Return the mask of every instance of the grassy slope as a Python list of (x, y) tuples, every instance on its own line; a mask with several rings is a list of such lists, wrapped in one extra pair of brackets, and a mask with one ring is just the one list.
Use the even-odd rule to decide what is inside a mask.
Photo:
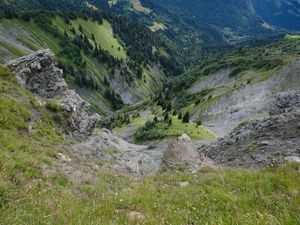
[(39, 49), (42, 48), (50, 48), (53, 52), (57, 54), (61, 49), (58, 42), (59, 40), (57, 39), (52, 35), (44, 32), (36, 23), (32, 22), (28, 23), (21, 20), (15, 19), (11, 20), (10, 21), (9, 19), (8, 24), (9, 22), (11, 27), (14, 23), (24, 28), (31, 34), (33, 39), (29, 39), (28, 37), (19, 37), (21, 38), (24, 45), (31, 49), (33, 47), (32, 45), (32, 41)]
[(166, 79), (162, 72), (160, 71), (156, 68), (143, 68), (143, 72), (142, 79), (136, 80), (135, 82), (135, 86), (136, 90), (140, 92), (143, 96), (148, 97), (160, 91), (163, 87), (163, 81), (164, 83)]
[[(183, 135), (181, 134), (186, 134), (190, 136), (192, 140), (196, 141), (199, 140), (211, 139), (215, 137), (215, 135), (206, 128), (203, 126), (196, 127), (198, 126), (194, 123), (184, 123), (175, 116), (172, 116), (172, 125), (169, 126), (168, 122), (160, 122), (149, 132), (157, 134), (161, 137), (159, 138), (164, 138), (177, 137)], [(147, 137), (144, 138), (147, 139)]]
[[(201, 126), (197, 127), (196, 124), (192, 123), (189, 123), (185, 124), (175, 116), (173, 116), (172, 119), (173, 122), (171, 126), (166, 133), (167, 136), (174, 137), (182, 135), (184, 133), (189, 135), (192, 139), (192, 140), (196, 140), (211, 139), (215, 137), (215, 135), (203, 126)], [(162, 129), (163, 131), (163, 127), (164, 127), (163, 125)]]
[[(15, 79), (10, 74), (6, 68), (0, 66), (0, 192), (1, 224), (3, 221), (3, 206), (11, 200), (11, 194), (19, 188), (20, 193), (25, 184), (32, 180), (43, 179), (41, 167), (41, 164), (50, 164), (50, 156), (53, 151), (53, 146), (58, 144), (63, 144), (63, 139), (56, 129), (56, 125), (52, 116), (43, 106), (39, 105), (34, 95), (27, 90), (20, 88)], [(7, 192), (7, 187), (10, 192)]]
[[(109, 174), (100, 174), (101, 183), (96, 186), (85, 184), (75, 186), (62, 179), (57, 179), (51, 184), (41, 182), (25, 187), (21, 191), (20, 186), (10, 189), (4, 187), (2, 193), (5, 200), (0, 215), (1, 222), (12, 224), (42, 224), (46, 223), (57, 224), (168, 224), (265, 224), (296, 224), (300, 223), (299, 212), (299, 206), (300, 202), (299, 193), (300, 178), (294, 166), (293, 166), (259, 172), (238, 170), (205, 171), (192, 175), (184, 173), (163, 173), (155, 177), (138, 182), (122, 177)], [(178, 182), (189, 181), (190, 185), (186, 187), (179, 187)], [(138, 212), (142, 217), (130, 217), (129, 212)], [(74, 194), (67, 190), (76, 190), (78, 194)]]
[[(182, 120), (179, 120), (177, 115), (175, 116), (169, 114), (170, 118), (172, 118), (172, 124), (170, 125), (166, 122), (162, 121), (158, 122), (154, 128), (145, 133), (143, 140), (147, 140), (152, 139), (152, 134), (156, 134), (155, 137), (162, 138), (171, 138), (180, 136), (185, 133), (189, 135), (193, 140), (200, 140), (211, 139), (216, 136), (211, 132), (204, 126), (198, 126), (194, 123), (190, 122), (191, 123), (183, 123)], [(152, 121), (155, 116), (163, 120), (163, 112), (161, 107), (155, 106), (149, 107), (149, 102), (145, 102), (144, 104), (139, 104), (134, 107), (132, 106), (127, 109), (125, 108), (118, 113), (122, 115), (125, 113), (129, 113), (131, 119), (129, 124), (123, 124), (113, 129), (118, 133), (122, 133), (129, 125), (135, 131), (139, 128), (143, 127), (147, 121)], [(135, 113), (141, 114), (137, 117), (133, 117)]]
[[(62, 151), (63, 140), (60, 134), (55, 131), (57, 127), (52, 115), (42, 106), (38, 104), (33, 94), (19, 86), (6, 68), (0, 67), (0, 221), (4, 224), (127, 224), (282, 224), (300, 224), (300, 176), (297, 165), (289, 165), (279, 168), (271, 168), (260, 171), (250, 171), (235, 169), (223, 169), (217, 170), (203, 169), (196, 174), (190, 174), (183, 172), (167, 172), (161, 171), (159, 175), (136, 181), (120, 176), (99, 171), (99, 183), (95, 184), (87, 182), (73, 184), (69, 182), (63, 171), (54, 173), (47, 176), (43, 173), (43, 165), (52, 166), (56, 153)], [(189, 187), (180, 187), (179, 182), (189, 181)], [(129, 212), (138, 212), (140, 216), (135, 218), (129, 216)], [(33, 128), (29, 126), (34, 120), (36, 124)], [(35, 116), (39, 111), (39, 118)]]
[(300, 35), (286, 35), (286, 38), (291, 39), (300, 39)]
[[(102, 48), (106, 50), (112, 55), (118, 58), (126, 59), (126, 53), (124, 49), (120, 44), (118, 40), (113, 36), (113, 32), (110, 23), (106, 20), (104, 20), (102, 25), (100, 25), (96, 22), (90, 20), (78, 19), (71, 21), (71, 25), (69, 25), (65, 24), (65, 23), (61, 17), (56, 17), (53, 22), (63, 33), (65, 30), (71, 35), (69, 29), (73, 26), (78, 34), (79, 32), (80, 34), (79, 27), (80, 24), (83, 28), (84, 33), (88, 35), (90, 39), (92, 34), (94, 34), (96, 42), (101, 45)], [(92, 42), (91, 38), (90, 41)]]
[[(127, 56), (125, 51), (116, 38), (113, 36), (112, 29), (109, 23), (105, 19), (103, 24), (101, 25), (95, 22), (88, 20), (78, 19), (71, 22), (72, 25), (66, 25), (61, 17), (55, 17), (54, 23), (62, 32), (67, 31), (69, 35), (72, 35), (70, 31), (71, 26), (73, 26), (78, 34), (80, 33), (79, 29), (79, 25), (83, 26), (84, 33), (88, 34), (91, 39), (92, 33), (95, 35), (96, 42), (100, 44), (102, 48), (108, 51), (112, 55), (119, 58), (126, 60)], [(148, 69), (144, 68), (143, 77), (142, 79), (134, 81), (134, 84), (131, 88), (137, 93), (141, 96), (147, 98), (152, 93), (156, 90), (160, 90), (162, 87), (163, 76), (160, 71), (154, 68)], [(97, 74), (103, 74), (107, 73), (103, 67), (96, 62), (92, 62), (92, 59), (87, 59), (88, 64), (90, 64), (90, 68)], [(100, 80), (103, 81), (104, 79), (104, 75), (101, 75)], [(89, 95), (87, 99), (91, 99)]]
[(1, 46), (6, 49), (10, 51), (13, 54), (19, 57), (26, 55), (24, 54), (26, 53), (22, 52), (23, 51), (17, 48), (11, 44), (5, 41), (0, 40), (0, 46)]
[[(158, 123), (156, 127), (150, 131), (160, 136), (159, 138), (171, 138), (181, 136), (182, 134), (186, 134), (190, 136), (192, 140), (196, 141), (200, 140), (211, 139), (215, 137), (215, 135), (206, 128), (202, 126), (197, 127), (196, 124), (192, 123), (188, 123), (186, 124), (177, 118), (177, 116), (173, 116), (172, 119), (173, 124), (170, 127), (166, 121), (166, 123), (162, 122)], [(119, 127), (117, 127), (113, 130), (120, 134), (125, 127), (129, 126), (133, 126), (137, 129), (140, 127), (144, 126), (147, 121), (153, 119), (154, 117), (155, 116), (151, 116), (146, 118), (141, 118), (141, 117), (133, 119), (130, 123), (125, 126)], [(145, 140), (149, 139), (146, 137), (144, 137), (144, 141)]]

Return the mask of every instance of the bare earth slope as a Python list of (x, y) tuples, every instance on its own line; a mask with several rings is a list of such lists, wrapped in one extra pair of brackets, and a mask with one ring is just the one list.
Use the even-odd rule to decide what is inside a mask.
[(291, 161), (300, 162), (300, 90), (283, 93), (276, 95), (271, 102), (270, 113), (271, 116), (265, 119), (249, 121), (242, 124), (238, 127), (229, 135), (216, 141), (217, 142), (208, 146), (203, 146), (199, 148), (199, 151), (207, 155), (213, 159), (218, 163), (225, 165), (244, 167), (262, 167), (269, 164), (280, 164), (286, 160)]
[[(217, 87), (213, 94), (213, 95), (221, 97), (215, 99), (203, 112), (202, 108), (197, 109), (193, 114), (193, 118), (196, 119), (201, 113), (203, 124), (220, 136), (223, 136), (230, 133), (238, 124), (248, 120), (263, 118), (269, 114), (270, 109), (274, 96), (279, 93), (298, 89), (300, 82), (300, 60), (295, 60), (280, 69), (262, 74), (257, 71), (248, 71), (239, 79), (230, 77), (230, 69), (220, 71), (210, 76), (205, 80), (199, 83), (196, 83), (191, 89), (191, 93), (199, 92), (207, 88)], [(246, 83), (250, 80), (252, 81), (248, 84)]]

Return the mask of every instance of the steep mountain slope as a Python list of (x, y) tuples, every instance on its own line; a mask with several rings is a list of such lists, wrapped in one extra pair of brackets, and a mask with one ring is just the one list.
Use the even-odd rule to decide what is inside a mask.
[(270, 44), (254, 48), (246, 48), (237, 50), (227, 54), (214, 57), (204, 63), (197, 69), (192, 70), (174, 80), (170, 86), (174, 93), (173, 104), (176, 109), (184, 112), (189, 111), (194, 122), (200, 121), (207, 127), (220, 136), (230, 133), (235, 126), (244, 121), (267, 116), (272, 99), (275, 94), (286, 91), (298, 89), (300, 80), (299, 55), (299, 38), (287, 36), (280, 40)]
[(197, 44), (214, 45), (225, 44), (228, 38), (226, 34), (219, 30), (213, 27), (208, 24), (202, 24), (202, 25), (194, 23), (189, 17), (183, 16), (178, 17), (178, 13), (170, 8), (165, 8), (158, 4), (153, 1), (135, 1), (140, 3), (142, 7), (148, 9), (148, 14), (136, 8), (134, 4), (129, 0), (123, 1), (114, 1), (114, 4), (110, 4), (108, 7), (103, 4), (99, 7), (104, 8), (108, 11), (120, 14), (127, 15), (135, 19), (145, 22), (153, 32), (160, 32), (165, 34), (172, 40), (179, 44), (179, 47), (191, 48), (193, 46)]
[[(240, 1), (238, 4), (226, 3), (221, 2), (222, 6), (217, 2), (206, 3), (198, 2), (194, 8), (192, 2), (176, 2), (171, 6), (168, 2), (142, 1), (137, 0), (113, 1), (102, 0), (100, 1), (76, 1), (66, 0), (63, 2), (58, 2), (54, 0), (45, 2), (37, 0), (32, 3), (25, 0), (15, 2), (12, 0), (3, 2), (0, 6), (0, 10), (6, 10), (5, 13), (9, 16), (16, 11), (23, 11), (43, 9), (48, 10), (74, 10), (79, 11), (86, 7), (94, 8), (98, 7), (105, 11), (129, 16), (134, 19), (146, 23), (152, 31), (164, 33), (168, 38), (177, 43), (180, 47), (191, 49), (196, 45), (222, 45), (239, 41), (250, 33), (261, 34), (269, 33), (271, 31), (261, 26), (262, 22), (253, 14), (252, 5), (248, 2)], [(205, 18), (195, 18), (190, 12), (194, 10)], [(225, 16), (226, 20), (218, 20), (216, 16)], [(207, 15), (209, 9), (217, 10)], [(204, 5), (206, 10), (202, 11)], [(176, 7), (177, 3), (181, 7)], [(183, 52), (183, 48), (179, 49)], [(224, 7), (226, 10), (222, 11)]]
[[(160, 38), (165, 39), (171, 49), (175, 50), (177, 58), (180, 61), (187, 67), (195, 66), (194, 59), (209, 54), (202, 48), (206, 47), (217, 46), (221, 48), (238, 43), (244, 43), (255, 38), (262, 38), (281, 31), (276, 29), (273, 25), (277, 25), (264, 18), (262, 9), (268, 6), (254, 7), (251, 0), (239, 0), (238, 2), (214, 0), (209, 2), (200, 0), (195, 2), (187, 0), (183, 1), (175, 1), (137, 0), (109, 1), (105, 0), (97, 1), (75, 1), (67, 0), (65, 4), (53, 0), (48, 2), (38, 1), (34, 2), (31, 10), (41, 9), (52, 10), (66, 10), (66, 6), (71, 10), (79, 11), (86, 7), (93, 9), (99, 8), (107, 12), (130, 17), (147, 25), (153, 32), (162, 34)], [(3, 12), (9, 17), (14, 15), (14, 10), (29, 10), (30, 3), (25, 0), (13, 4), (13, 0), (4, 2), (2, 8), (7, 10)], [(131, 101), (138, 98), (132, 96)], [(51, 7), (47, 7), (50, 3)]]
[(82, 16), (65, 15), (54, 13), (25, 13), (22, 18), (9, 18), (1, 20), (0, 31), (0, 41), (1, 63), (42, 48), (49, 48), (59, 57), (59, 66), (64, 69), (67, 81), (77, 89), (85, 98), (89, 100), (98, 111), (105, 113), (112, 109), (120, 108), (122, 103), (131, 104), (148, 97), (162, 88), (162, 84), (166, 79), (166, 73), (176, 73), (176, 64), (168, 52), (168, 47), (163, 46), (162, 42), (144, 26), (125, 19), (107, 16), (106, 20), (102, 19), (103, 15), (92, 9), (78, 14)]
[[(56, 55), (58, 59), (58, 66), (65, 71), (64, 76), (67, 81), (80, 95), (91, 103), (94, 110), (111, 118), (110, 111), (121, 108), (123, 103), (130, 104), (146, 100), (162, 91), (164, 83), (174, 74), (180, 74), (173, 52), (165, 42), (147, 28), (124, 18), (104, 15), (105, 19), (95, 11), (82, 11), (77, 17), (70, 13), (63, 15), (59, 13), (35, 12), (25, 13), (19, 17), (2, 19), (0, 30), (0, 51), (3, 52), (1, 60), (4, 62), (42, 48), (50, 48)], [(181, 134), (189, 130), (188, 134), (200, 140), (215, 137), (212, 133), (202, 126), (198, 127), (195, 123), (185, 124), (174, 116), (173, 126), (169, 126), (167, 132), (163, 121), (154, 133), (162, 137), (173, 137)], [(115, 124), (112, 119), (108, 119), (110, 128), (114, 128), (117, 123), (125, 126), (124, 122), (135, 123), (121, 111)], [(160, 115), (154, 112), (154, 116), (164, 117), (163, 110), (159, 109)], [(153, 132), (149, 132), (148, 137), (151, 137)], [(151, 117), (145, 119), (141, 126)], [(129, 135), (138, 131), (134, 129)], [(120, 102), (118, 94), (122, 100)]]
[[(54, 37), (53, 34), (44, 31), (38, 24), (34, 22), (30, 23), (19, 20), (2, 20), (1, 25), (1, 48), (2, 56), (1, 61), (6, 62), (11, 59), (30, 53), (35, 50), (49, 48), (57, 54), (62, 51), (59, 39)], [(100, 64), (93, 60), (89, 57), (85, 57), (88, 62), (88, 70), (85, 77), (88, 79), (90, 77), (100, 84), (103, 83), (104, 76), (106, 70), (104, 66), (100, 66)], [(101, 108), (104, 112), (109, 110), (109, 105), (105, 102), (103, 97), (94, 90), (90, 90), (101, 100), (97, 103), (98, 107), (96, 108)], [(70, 64), (76, 68), (76, 64), (74, 64), (71, 60)], [(60, 58), (66, 60), (65, 56), (61, 55)], [(73, 81), (75, 77), (70, 74)], [(68, 71), (66, 71), (66, 76), (68, 76)], [(71, 80), (72, 84), (74, 82)]]
[[(51, 10), (81, 10), (87, 6), (94, 8), (97, 7), (108, 12), (113, 12), (119, 14), (128, 15), (133, 18), (147, 23), (153, 31), (162, 31), (170, 37), (179, 42), (186, 45), (194, 43), (215, 44), (219, 45), (228, 42), (236, 42), (242, 37), (249, 36), (266, 35), (274, 32), (274, 26), (278, 28), (284, 28), (290, 30), (299, 30), (299, 0), (284, 0), (270, 1), (266, 0), (260, 1), (255, 0), (223, 1), (217, 0), (209, 1), (197, 0), (199, 1), (183, 0), (167, 1), (147, 0), (126, 0), (120, 1), (116, 0), (112, 1), (108, 0), (94, 1), (96, 0), (84, 1), (83, 0), (75, 1), (70, 0), (58, 1), (54, 0), (46, 1), (35, 0), (34, 2), (25, 0), (19, 1), (9, 0), (0, 3), (0, 10), (36, 10), (40, 9)], [(190, 34), (187, 36), (182, 36), (182, 31)]]
[(17, 0), (19, 1), (11, 0), (0, 1), (0, 10), (20, 10), (18, 11), (25, 10), (38, 10), (42, 9), (47, 10), (79, 10), (83, 8), (86, 4), (84, 0), (46, 0), (48, 1), (40, 0), (29, 0), (31, 1), (25, 0)]
[(201, 0), (195, 1), (189, 0), (181, 1), (183, 0), (167, 1), (158, 1), (154, 0), (155, 3), (160, 5), (166, 8), (170, 8), (174, 10), (178, 15), (186, 17), (198, 24), (208, 24), (216, 26), (222, 29), (230, 29), (227, 31), (235, 33), (240, 33), (245, 35), (250, 34), (252, 35), (261, 33), (268, 32), (268, 30), (262, 26), (263, 22), (255, 13), (251, 0), (247, 0), (231, 1), (228, 0), (224, 1), (219, 0), (205, 1)]
[(298, 89), (280, 93), (274, 96), (273, 99), (269, 99), (269, 107), (268, 111), (269, 115), (263, 118), (251, 120), (250, 118), (239, 125), (234, 130), (230, 135), (220, 139), (209, 146), (203, 146), (199, 148), (200, 151), (222, 164), (233, 166), (246, 167), (260, 167), (267, 164), (272, 165), (279, 164), (286, 160), (291, 161), (300, 162), (300, 152), (298, 147), (300, 143), (300, 90), (298, 85)]
[[(42, 47), (48, 47), (55, 52), (59, 60), (59, 66), (66, 71), (65, 76), (69, 83), (74, 86), (81, 95), (91, 102), (95, 110), (104, 114), (111, 110), (111, 103), (113, 109), (121, 108), (123, 102), (127, 104), (136, 103), (156, 95), (144, 106), (135, 108), (131, 111), (122, 110), (104, 121), (103, 125), (115, 129), (125, 138), (143, 140), (155, 139), (176, 136), (186, 132), (196, 140), (213, 138), (214, 134), (221, 135), (228, 134), (236, 126), (245, 120), (265, 115), (272, 94), (293, 89), (298, 81), (298, 41), (297, 36), (285, 38), (268, 46), (236, 50), (236, 52), (213, 56), (197, 68), (190, 71), (171, 82), (170, 89), (175, 98), (171, 101), (169, 94), (156, 96), (163, 90), (163, 84), (168, 80), (166, 72), (176, 72), (176, 64), (171, 64), (174, 58), (168, 44), (159, 41), (157, 36), (145, 27), (120, 17), (98, 13), (93, 8), (82, 12), (78, 18), (70, 13), (65, 15), (54, 13), (25, 13), (20, 18), (2, 19), (2, 24), (1, 48), (5, 56), (4, 60), (27, 53)], [(189, 111), (193, 123), (187, 124), (182, 123), (179, 113), (183, 115)], [(251, 13), (254, 12), (249, 1), (246, 5)], [(36, 16), (43, 18), (42, 23), (38, 22)], [(127, 124), (133, 128), (128, 133)], [(79, 55), (74, 44), (79, 48)], [(136, 30), (129, 29), (137, 26)], [(289, 84), (292, 78), (294, 82)], [(134, 37), (131, 32), (135, 32)]]
[(185, 0), (165, 1), (161, 1), (153, 0), (153, 2), (166, 8), (170, 8), (178, 14), (185, 16), (198, 23), (207, 23), (216, 25), (222, 28), (230, 28), (234, 31), (239, 31), (250, 34), (256, 32), (263, 32), (262, 28), (271, 29), (271, 26), (274, 26), (291, 30), (299, 31), (300, 17), (300, 4), (299, 0), (277, 0), (273, 1), (267, 0), (253, 0), (225, 1), (216, 0), (210, 1), (204, 1), (200, 0), (196, 1)]
[[(102, 121), (102, 125), (113, 130), (124, 139), (132, 142), (163, 143), (171, 137), (179, 136), (183, 133), (188, 134), (193, 141), (199, 142), (208, 141), (219, 136), (227, 136), (239, 125), (255, 119), (262, 119), (270, 116), (270, 110), (274, 97), (278, 94), (299, 89), (300, 77), (299, 56), (300, 41), (299, 37), (287, 35), (279, 37), (274, 41), (254, 47), (241, 48), (211, 56), (208, 60), (204, 61), (197, 67), (171, 80), (162, 92), (148, 100), (132, 106), (126, 107)], [(188, 118), (186, 123), (183, 118)]]
[(291, 30), (293, 30), (300, 31), (300, 1), (298, 0), (278, 0), (274, 1), (262, 0), (252, 0), (256, 13), (268, 23), (273, 25)]
[[(1, 109), (1, 123), (3, 123), (1, 129), (13, 129), (10, 131), (25, 135), (32, 141), (36, 136), (38, 144), (41, 144), (43, 137), (50, 142), (52, 137), (55, 138), (52, 145), (59, 144), (65, 147), (71, 152), (81, 154), (83, 159), (93, 159), (112, 161), (113, 158), (115, 163), (112, 162), (105, 166), (117, 172), (137, 177), (148, 175), (155, 173), (159, 167), (159, 160), (154, 160), (151, 151), (143, 152), (148, 147), (130, 144), (116, 136), (108, 130), (103, 130), (98, 127), (100, 116), (96, 113), (91, 114), (89, 102), (84, 101), (74, 90), (70, 90), (63, 78), (63, 71), (56, 67), (54, 55), (50, 50), (40, 50), (29, 55), (9, 62), (7, 66), (9, 70), (5, 67), (1, 67), (6, 73), (1, 82), (3, 95), (1, 98), (4, 104)], [(18, 116), (14, 122), (13, 115), (3, 115), (13, 110), (15, 104)], [(16, 91), (15, 96), (11, 95), (12, 90)], [(5, 143), (8, 141), (3, 138), (1, 142)], [(70, 176), (73, 176), (71, 172), (69, 167)], [(22, 105), (23, 100), (27, 104)], [(23, 91), (24, 96), (20, 96)], [(138, 164), (139, 160), (143, 163)], [(32, 92), (26, 92), (27, 89)]]

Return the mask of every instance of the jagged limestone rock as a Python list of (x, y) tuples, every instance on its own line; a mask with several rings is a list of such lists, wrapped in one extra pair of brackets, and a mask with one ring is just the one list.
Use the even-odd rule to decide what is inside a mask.
[(296, 108), (300, 109), (300, 89), (298, 90), (292, 90), (285, 92), (279, 93), (274, 96), (274, 98), (273, 102), (271, 106), (270, 114), (273, 115), (289, 112), (295, 110)]
[(284, 92), (275, 95), (271, 107), (270, 116), (266, 118), (249, 121), (227, 136), (218, 140), (213, 144), (200, 147), (199, 150), (217, 162), (224, 165), (244, 167), (255, 167), (259, 168), (271, 164), (278, 164), (283, 163), (285, 159), (298, 158), (300, 157), (300, 112), (299, 97), (300, 90), (296, 90), (292, 91)]
[(27, 56), (22, 57), (7, 63), (8, 68), (15, 74), (19, 83), (30, 90), (35, 93), (40, 97), (55, 101), (59, 104), (68, 112), (70, 125), (72, 129), (71, 134), (78, 136), (88, 136), (92, 134), (98, 121), (100, 120), (100, 116), (94, 113), (91, 117), (88, 113), (90, 105), (79, 96), (75, 91), (70, 89), (63, 78), (63, 71), (55, 66), (55, 55), (48, 49), (46, 50), (40, 50)]
[(49, 50), (41, 50), (26, 56), (11, 61), (6, 64), (10, 69), (16, 76), (20, 84), (24, 86), (37, 94), (42, 97), (52, 98), (68, 90), (68, 86), (62, 77), (63, 71), (54, 65), (54, 54)]

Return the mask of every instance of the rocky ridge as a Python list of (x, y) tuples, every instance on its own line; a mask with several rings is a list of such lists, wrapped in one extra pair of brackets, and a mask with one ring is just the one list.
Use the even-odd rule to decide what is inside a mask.
[(20, 85), (27, 88), (38, 95), (40, 97), (47, 100), (52, 100), (58, 103), (68, 113), (68, 124), (70, 127), (72, 132), (68, 133), (77, 136), (87, 136), (93, 133), (97, 123), (101, 117), (97, 114), (89, 115), (89, 103), (83, 100), (75, 91), (70, 89), (63, 78), (63, 71), (55, 66), (54, 54), (49, 49), (38, 51), (27, 56), (16, 59), (7, 63), (7, 67), (15, 74)]
[(205, 154), (220, 164), (232, 166), (245, 167), (255, 167), (259, 168), (269, 164), (278, 164), (291, 159), (296, 162), (300, 160), (300, 90), (292, 90), (294, 91), (285, 92), (274, 95), (270, 110), (270, 116), (264, 119), (248, 121), (245, 121), (238, 126), (231, 134), (223, 138), (218, 139), (216, 142), (210, 145), (202, 146), (198, 149), (201, 153)]

